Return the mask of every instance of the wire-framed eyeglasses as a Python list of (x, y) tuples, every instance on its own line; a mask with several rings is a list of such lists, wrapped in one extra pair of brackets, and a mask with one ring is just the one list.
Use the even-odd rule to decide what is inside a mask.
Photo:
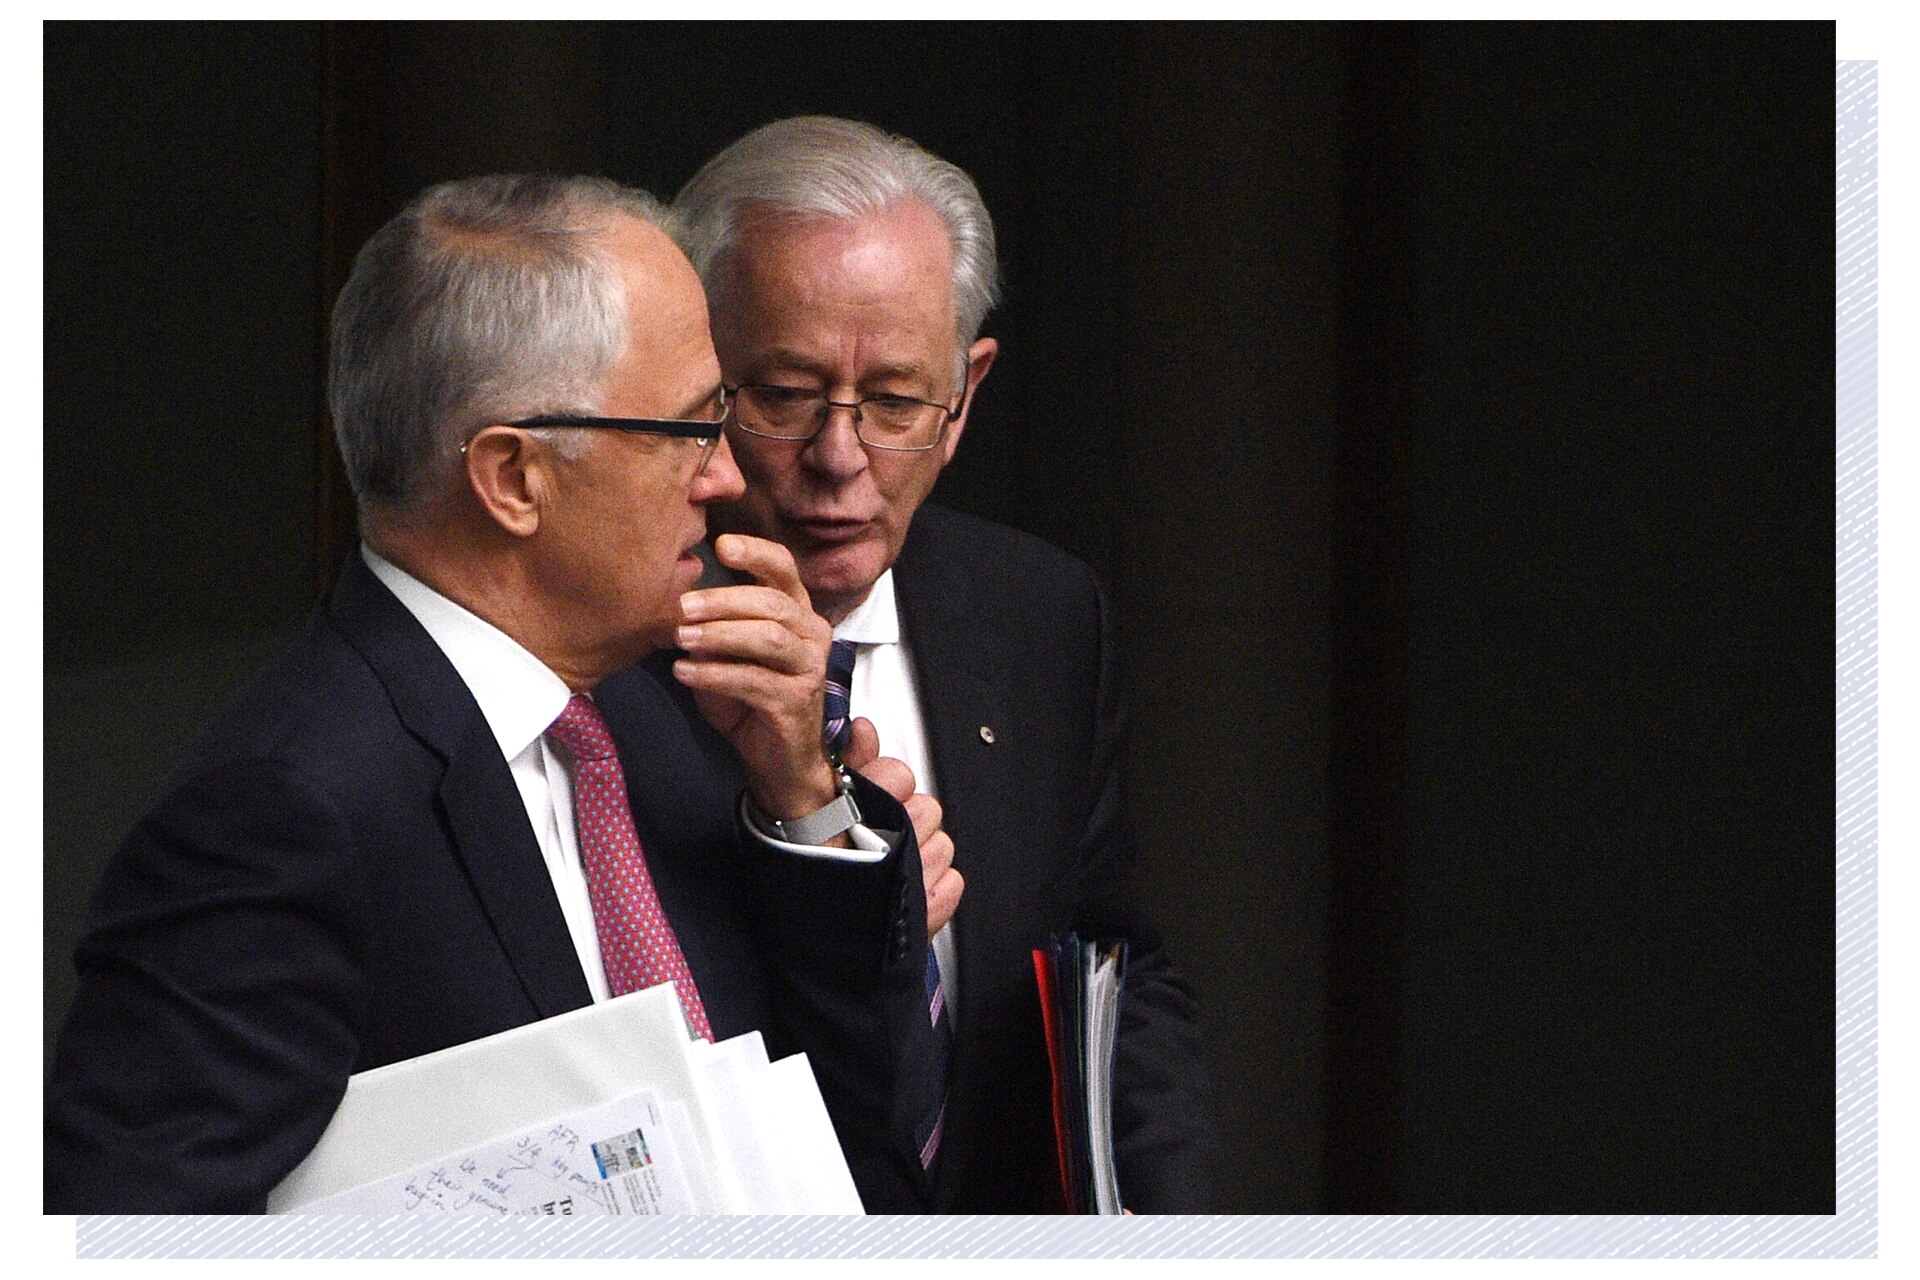
[(836, 401), (817, 389), (769, 384), (743, 384), (724, 388), (730, 401), (729, 422), (748, 434), (766, 439), (796, 443), (810, 441), (824, 429), (834, 409), (851, 409), (856, 437), (865, 445), (878, 449), (907, 452), (931, 450), (939, 443), (947, 426), (962, 414), (966, 403), (966, 388), (962, 389), (959, 403), (952, 406), (896, 394), (879, 394), (850, 402)]

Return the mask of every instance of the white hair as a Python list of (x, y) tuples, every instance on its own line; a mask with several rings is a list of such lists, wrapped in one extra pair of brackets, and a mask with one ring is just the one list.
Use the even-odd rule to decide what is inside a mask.
[(672, 220), (654, 197), (603, 178), (496, 174), (444, 183), (426, 190), (377, 232), (361, 250), (333, 311), (329, 390), (334, 426), (349, 483), (364, 511), (399, 515), (454, 482), (459, 444), (481, 426), (541, 414), (596, 413), (607, 374), (627, 341), (626, 293), (616, 266), (598, 242), (622, 214), (665, 228)]
[(742, 213), (750, 207), (781, 215), (854, 219), (877, 213), (903, 200), (920, 200), (933, 210), (945, 225), (952, 250), (955, 329), (962, 348), (972, 343), (1000, 295), (993, 224), (974, 182), (964, 171), (909, 140), (861, 122), (821, 115), (779, 120), (751, 131), (712, 158), (678, 193), (672, 208), (680, 223), (676, 236), (712, 296), (716, 273), (733, 249)]

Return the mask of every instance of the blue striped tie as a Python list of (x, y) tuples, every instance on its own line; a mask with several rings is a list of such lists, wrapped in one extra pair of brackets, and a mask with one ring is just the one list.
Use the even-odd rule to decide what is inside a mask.
[[(946, 1004), (936, 955), (929, 945), (925, 975), (925, 992), (935, 1040), (933, 1059), (929, 1066), (929, 1107), (914, 1132), (922, 1168), (930, 1168), (940, 1147), (948, 1087), (948, 1065), (953, 1043), (951, 1020), (946, 1015)], [(833, 640), (827, 665), (823, 737), (837, 759), (850, 741), (850, 691), (856, 654), (854, 642)]]
[(837, 760), (850, 742), (850, 689), (856, 654), (854, 642), (836, 639), (831, 642), (825, 686), (823, 738), (829, 749)]

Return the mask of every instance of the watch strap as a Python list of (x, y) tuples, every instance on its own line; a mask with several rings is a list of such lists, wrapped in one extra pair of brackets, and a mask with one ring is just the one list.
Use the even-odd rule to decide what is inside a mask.
[(843, 834), (862, 821), (862, 816), (853, 798), (853, 780), (849, 770), (835, 760), (835, 772), (841, 791), (834, 799), (815, 811), (798, 818), (787, 820), (773, 819), (752, 805), (754, 813), (784, 841), (800, 845), (821, 845)]
[(795, 844), (820, 845), (843, 834), (861, 821), (860, 814), (850, 794), (843, 792), (823, 807), (802, 817), (789, 820), (768, 820), (781, 839)]

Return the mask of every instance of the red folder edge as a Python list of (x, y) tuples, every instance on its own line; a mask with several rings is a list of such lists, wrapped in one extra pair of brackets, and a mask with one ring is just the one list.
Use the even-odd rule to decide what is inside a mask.
[(1052, 1114), (1061, 1187), (1062, 1212), (1071, 1213), (1074, 1199), (1069, 1168), (1067, 1128), (1063, 1105), (1064, 1094), (1059, 1046), (1053, 959), (1045, 950), (1036, 948), (1032, 951), (1052, 1083)]

